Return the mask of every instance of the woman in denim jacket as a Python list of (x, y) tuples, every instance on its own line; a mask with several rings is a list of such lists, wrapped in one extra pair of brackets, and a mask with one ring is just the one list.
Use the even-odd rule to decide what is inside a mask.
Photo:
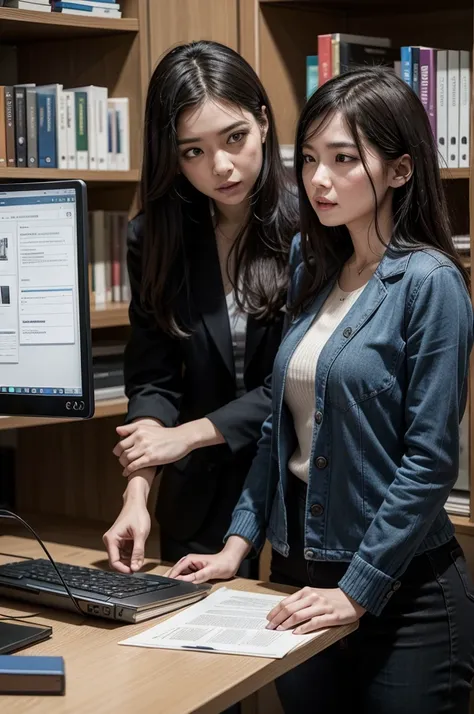
[(300, 588), (268, 614), (268, 627), (303, 633), (358, 620), (359, 630), (278, 680), (277, 686), (285, 712), (392, 714), (468, 714), (474, 650), (474, 589), (444, 505), (458, 474), (459, 424), (466, 405), (468, 367), (473, 338), (473, 316), (467, 277), (453, 247), (434, 140), (426, 112), (416, 94), (390, 70), (376, 67), (352, 70), (323, 84), (304, 107), (297, 131), (295, 162), (300, 191), (301, 235), (294, 239), (291, 261), (290, 324), (274, 364), (272, 414), (264, 424), (258, 452), (233, 515), (224, 550), (213, 556), (187, 555), (170, 574), (194, 582), (231, 577), (250, 550), (260, 551), (266, 534), (272, 545), (272, 580)]

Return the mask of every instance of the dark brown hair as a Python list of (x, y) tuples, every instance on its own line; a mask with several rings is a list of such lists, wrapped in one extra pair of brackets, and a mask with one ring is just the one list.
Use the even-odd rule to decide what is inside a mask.
[(281, 159), (273, 115), (268, 97), (259, 79), (249, 64), (235, 51), (217, 42), (201, 41), (178, 46), (167, 53), (158, 64), (151, 78), (146, 101), (143, 166), (141, 184), (141, 201), (144, 220), (142, 303), (154, 316), (158, 326), (172, 335), (182, 336), (187, 330), (177, 322), (176, 301), (188, 288), (185, 226), (195, 226), (194, 234), (199, 236), (199, 230), (211, 225), (210, 204), (209, 198), (198, 192), (178, 170), (177, 122), (183, 109), (200, 105), (210, 98), (250, 111), (259, 123), (263, 122), (262, 106), (266, 108), (268, 127), (264, 149), (263, 165), (252, 194), (250, 217), (234, 243), (235, 267), (231, 277), (234, 285), (242, 285), (242, 292), (236, 296), (241, 308), (260, 318), (272, 318), (284, 304), (287, 285), (287, 267), (289, 247), (298, 225), (296, 190), (291, 187)]
[(393, 191), (393, 231), (388, 249), (409, 251), (433, 248), (448, 256), (460, 271), (469, 290), (469, 276), (461, 262), (452, 241), (445, 196), (439, 170), (437, 149), (427, 114), (420, 100), (410, 87), (389, 68), (376, 66), (353, 69), (332, 79), (321, 86), (309, 100), (303, 110), (298, 124), (295, 147), (295, 164), (299, 191), (302, 253), (306, 269), (292, 307), (296, 314), (313, 299), (331, 275), (340, 270), (354, 250), (347, 226), (327, 227), (321, 224), (306, 194), (302, 177), (303, 159), (303, 145), (313, 133), (315, 121), (322, 128), (337, 112), (341, 114), (355, 143), (371, 184), (374, 196), (375, 227), (379, 239), (384, 242), (378, 227), (377, 216), (378, 208), (375, 188), (364, 156), (363, 139), (370, 143), (387, 163), (407, 154), (411, 156), (413, 164), (413, 175), (407, 183)]

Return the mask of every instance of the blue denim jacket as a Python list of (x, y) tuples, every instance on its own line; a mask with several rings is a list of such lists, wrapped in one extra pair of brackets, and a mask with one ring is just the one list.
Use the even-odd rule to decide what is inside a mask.
[[(316, 370), (315, 409), (306, 510), (305, 555), (306, 560), (351, 561), (339, 584), (342, 590), (373, 614), (379, 614), (400, 583), (398, 579), (414, 556), (442, 544), (453, 536), (453, 527), (443, 507), (458, 474), (459, 424), (466, 405), (468, 367), (473, 338), (473, 310), (463, 279), (450, 260), (435, 250), (404, 253), (387, 251), (376, 272), (322, 350)], [(289, 552), (285, 498), (289, 476), (288, 462), (297, 445), (292, 417), (283, 399), (289, 360), (334, 286), (335, 277), (318, 295), (311, 306), (290, 324), (276, 357), (272, 379), (272, 413), (263, 426), (258, 451), (233, 514), (232, 524), (225, 538), (234, 533), (248, 539), (258, 552), (266, 535), (275, 550), (287, 557)], [(303, 267), (298, 236), (294, 239), (291, 256), (293, 278), (289, 295), (295, 294)]]

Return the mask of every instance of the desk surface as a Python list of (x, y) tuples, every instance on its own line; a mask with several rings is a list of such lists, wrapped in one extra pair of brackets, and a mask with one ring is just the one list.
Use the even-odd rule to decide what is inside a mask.
[[(0, 711), (10, 714), (82, 714), (90, 711), (99, 714), (148, 714), (152, 712), (171, 714), (187, 714), (191, 712), (214, 714), (247, 697), (280, 675), (356, 629), (355, 625), (332, 628), (321, 636), (279, 660), (243, 656), (159, 650), (118, 646), (118, 641), (151, 627), (162, 619), (157, 618), (135, 625), (121, 625), (91, 618), (84, 618), (68, 612), (1, 600), (0, 615), (40, 614), (31, 621), (53, 626), (53, 637), (18, 654), (42, 654), (64, 656), (66, 672), (66, 695), (62, 697), (0, 696)], [(104, 551), (100, 549), (99, 533), (85, 532), (76, 537), (57, 532), (51, 526), (40, 532), (54, 558), (60, 561), (83, 565), (104, 565)], [(10, 559), (2, 553), (42, 558), (38, 544), (14, 528), (11, 535), (0, 535), (0, 563)], [(225, 585), (232, 588), (265, 593), (276, 592), (272, 585), (235, 578)], [(153, 562), (149, 572), (163, 572), (163, 567)], [(71, 543), (93, 543), (96, 548), (67, 545)], [(291, 592), (287, 587), (278, 592)]]

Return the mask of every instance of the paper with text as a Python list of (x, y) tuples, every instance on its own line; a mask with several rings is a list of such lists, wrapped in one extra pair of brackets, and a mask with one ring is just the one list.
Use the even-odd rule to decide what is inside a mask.
[(246, 592), (222, 587), (203, 600), (191, 606), (152, 628), (119, 643), (125, 645), (158, 648), (258, 656), (272, 658), (281, 658), (296, 647), (322, 634), (328, 630), (321, 630), (307, 635), (296, 635), (291, 631), (266, 630), (267, 621), (266, 616), (274, 606), (286, 597)]

